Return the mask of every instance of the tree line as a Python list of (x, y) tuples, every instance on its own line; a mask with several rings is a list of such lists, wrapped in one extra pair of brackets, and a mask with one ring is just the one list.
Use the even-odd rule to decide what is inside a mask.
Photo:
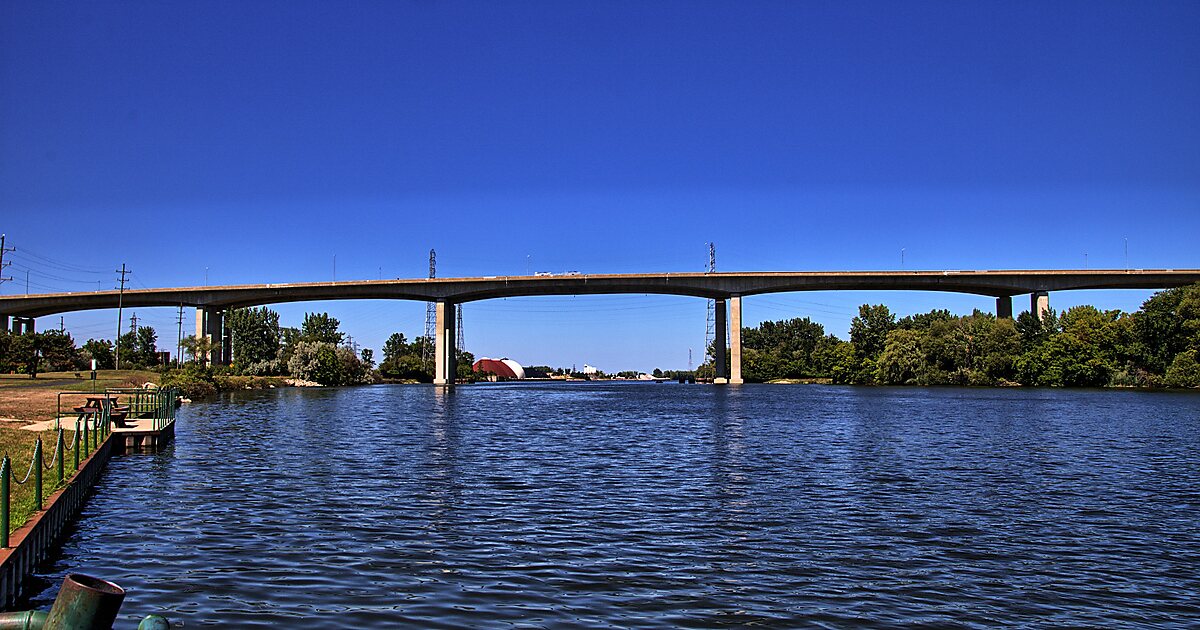
[(21, 373), (35, 375), (40, 372), (90, 370), (94, 359), (97, 369), (114, 369), (118, 348), (122, 367), (128, 369), (143, 369), (160, 366), (163, 357), (157, 350), (157, 334), (154, 328), (147, 326), (140, 326), (120, 336), (116, 347), (107, 339), (90, 339), (81, 347), (77, 347), (74, 338), (65, 331), (53, 330), (37, 333), (14, 334), (8, 331), (0, 331), (0, 373)]
[[(898, 318), (884, 305), (862, 305), (850, 328), (849, 342), (827, 333), (821, 325), (806, 318), (764, 322), (756, 328), (743, 328), (743, 378), (754, 383), (785, 379), (824, 379), (843, 384), (929, 385), (1009, 385), (1091, 387), (1119, 386), (1188, 388), (1200, 386), (1200, 284), (1157, 292), (1132, 314), (1117, 310), (1102, 311), (1092, 306), (1075, 306), (1060, 315), (1052, 309), (1041, 317), (1027, 311), (1010, 321), (979, 310), (961, 317), (942, 309)], [(700, 371), (712, 375), (711, 359)]]

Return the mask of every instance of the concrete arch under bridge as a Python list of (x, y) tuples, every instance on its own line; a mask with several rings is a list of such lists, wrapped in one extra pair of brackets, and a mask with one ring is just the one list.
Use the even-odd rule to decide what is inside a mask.
[[(1049, 291), (1096, 289), (1164, 289), (1200, 282), (1200, 270), (1133, 270), (839, 271), (610, 274), (601, 275), (499, 276), (465, 278), (411, 279), (194, 287), (0, 296), (0, 324), (17, 332), (34, 331), (34, 318), (74, 311), (123, 307), (196, 307), (196, 335), (223, 340), (211, 361), (229, 362), (231, 345), (223, 319), (228, 309), (295, 302), (358, 299), (414, 300), (437, 303), (435, 383), (444, 386), (453, 383), (455, 349), (454, 307), (462, 303), (495, 298), (548, 295), (656, 294), (689, 296), (716, 300), (716, 346), (730, 348), (730, 364), (725, 366), (724, 353), (716, 353), (717, 383), (742, 383), (741, 362), (742, 297), (784, 292), (884, 290), (955, 292), (995, 297), (997, 317), (1012, 318), (1012, 296), (1030, 294), (1032, 312), (1042, 314), (1049, 308)], [(733, 329), (726, 340), (726, 328)]]

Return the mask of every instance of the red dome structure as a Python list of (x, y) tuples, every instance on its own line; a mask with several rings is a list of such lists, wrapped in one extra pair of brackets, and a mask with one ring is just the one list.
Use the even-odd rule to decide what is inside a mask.
[(522, 379), (526, 377), (523, 368), (514, 361), (507, 359), (498, 359), (482, 358), (474, 363), (472, 367), (474, 372), (483, 374), (488, 373), (493, 374), (500, 378), (517, 379)]

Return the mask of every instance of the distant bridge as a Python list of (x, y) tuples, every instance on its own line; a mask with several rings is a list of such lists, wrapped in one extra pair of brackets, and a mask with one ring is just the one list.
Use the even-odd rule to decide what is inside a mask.
[(724, 353), (716, 353), (717, 382), (741, 383), (741, 297), (772, 293), (807, 291), (863, 290), (943, 291), (995, 297), (997, 317), (1012, 318), (1012, 295), (1031, 294), (1031, 311), (1040, 315), (1049, 308), (1048, 291), (1096, 289), (1164, 289), (1200, 282), (1200, 269), (1127, 270), (856, 271), (680, 273), (526, 276), (348, 281), (151, 289), (0, 296), (0, 323), (16, 332), (34, 330), (33, 318), (81, 310), (117, 308), (119, 300), (128, 307), (197, 307), (196, 334), (222, 340), (221, 349), (214, 353), (213, 361), (228, 362), (231, 356), (230, 332), (223, 326), (223, 313), (229, 309), (290, 302), (353, 299), (395, 299), (437, 302), (435, 384), (453, 383), (455, 348), (453, 306), (464, 302), (517, 296), (615, 294), (668, 294), (713, 299), (717, 301), (716, 346), (724, 347), (727, 311), (732, 324), (730, 366), (725, 366)]

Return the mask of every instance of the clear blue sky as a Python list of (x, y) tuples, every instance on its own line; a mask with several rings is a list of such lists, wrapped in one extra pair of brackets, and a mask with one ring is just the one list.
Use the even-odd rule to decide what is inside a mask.
[[(1131, 267), (1200, 267), (1200, 2), (602, 2), (265, 2), (59, 3), (11, 0), (0, 4), (0, 230), (18, 250), (0, 294), (41, 291), (111, 288), (122, 261), (134, 270), (133, 287), (216, 284), (327, 280), (336, 278), (423, 277), (430, 247), (437, 249), (441, 277), (574, 270), (586, 273), (704, 270), (709, 240), (717, 243), (720, 270), (898, 269), (910, 269), (1082, 268), (1124, 268), (1126, 238)], [(659, 296), (525, 298), (466, 304), (466, 346), (478, 356), (508, 356), (526, 364), (592, 364), (607, 370), (686, 367), (689, 347), (702, 354), (706, 311), (703, 300)], [(995, 307), (990, 298), (922, 293), (810, 293), (747, 298), (747, 323), (807, 315), (843, 337), (859, 303), (885, 302), (901, 315), (943, 306), (958, 312)], [(407, 302), (328, 302), (279, 306), (285, 324), (298, 325), (305, 310), (329, 311), (360, 344), (377, 349), (391, 332), (423, 333), (424, 304)], [(1056, 309), (1083, 302), (1133, 311), (1149, 293), (1132, 291), (1053, 294)], [(115, 312), (67, 313), (65, 323), (79, 340), (113, 334)], [(175, 315), (172, 309), (139, 309), (138, 316), (158, 329), (162, 347), (174, 349)]]

